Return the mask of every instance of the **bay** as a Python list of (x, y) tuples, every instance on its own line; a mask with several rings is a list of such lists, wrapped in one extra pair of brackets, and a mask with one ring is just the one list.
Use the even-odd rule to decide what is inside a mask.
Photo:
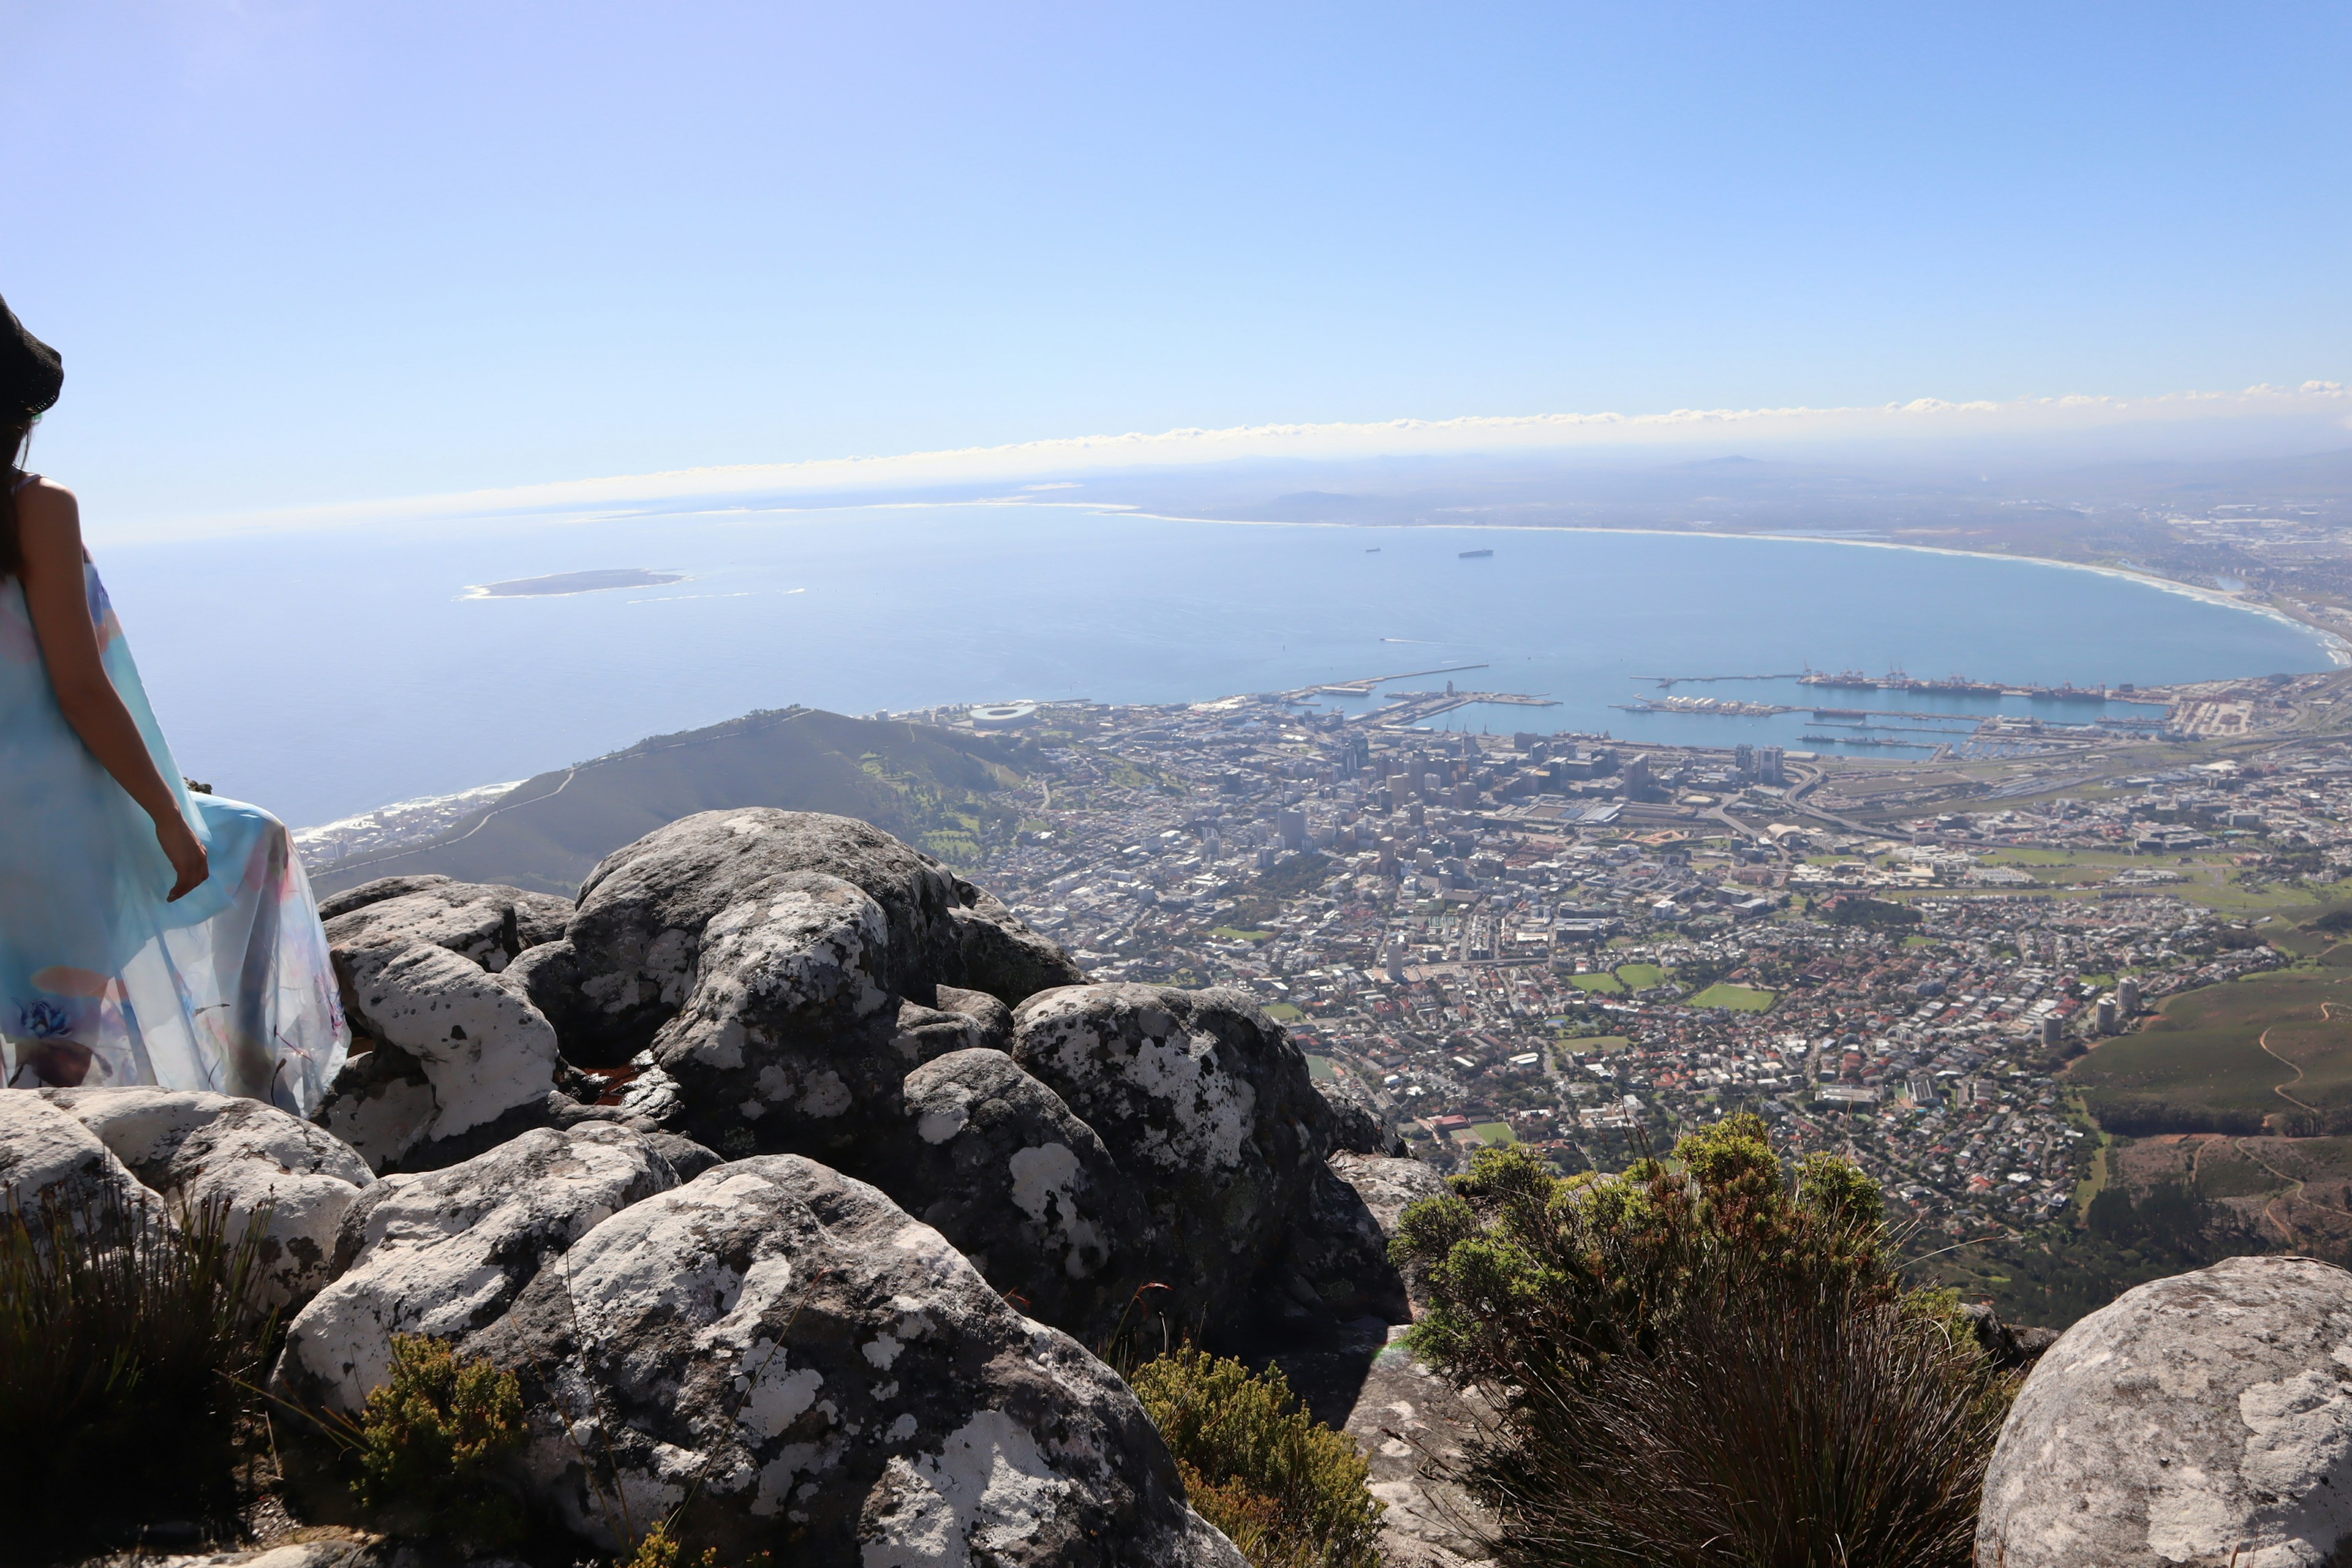
[[(1746, 675), (1853, 668), (2021, 684), (2150, 684), (2328, 668), (2336, 659), (2320, 635), (2278, 619), (2118, 576), (2030, 562), (1811, 540), (1472, 528), (1343, 528), (1184, 521), (1045, 505), (962, 504), (262, 534), (113, 547), (100, 561), (184, 769), (298, 825), (581, 761), (642, 738), (796, 702), (852, 713), (1027, 698), (1173, 703), (1463, 665), (1462, 689), (1548, 695), (1558, 706), (1463, 708), (1435, 723), (1716, 745), (1745, 742), (1822, 750), (1810, 712), (1753, 719), (1625, 712), (1612, 706), (1658, 689), (1640, 676)], [(1763, 681), (1675, 687), (1676, 693), (1802, 705), (2024, 714), (2070, 721), (2158, 709), (1823, 689)], [(632, 568), (685, 580), (554, 596), (469, 596), (469, 587), (514, 579)], [(1444, 676), (1390, 682), (1390, 689), (1443, 687)]]

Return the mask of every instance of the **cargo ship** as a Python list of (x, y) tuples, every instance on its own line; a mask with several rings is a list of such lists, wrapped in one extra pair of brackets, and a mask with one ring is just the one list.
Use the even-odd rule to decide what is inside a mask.
[(1491, 558), (1494, 553), (1493, 549), (1478, 549), (1458, 552), (1458, 559), (1474, 559)]

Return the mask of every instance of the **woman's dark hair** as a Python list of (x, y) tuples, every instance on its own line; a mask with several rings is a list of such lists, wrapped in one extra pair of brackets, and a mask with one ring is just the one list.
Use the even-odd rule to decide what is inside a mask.
[(16, 483), (24, 471), (22, 464), (29, 444), (34, 422), (31, 417), (0, 416), (0, 458), (5, 458), (5, 472), (0, 472), (0, 578), (16, 574), (22, 567), (15, 492)]

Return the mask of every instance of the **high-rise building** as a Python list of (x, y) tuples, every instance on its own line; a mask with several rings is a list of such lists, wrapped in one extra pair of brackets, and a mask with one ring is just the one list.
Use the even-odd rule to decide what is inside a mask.
[(2137, 976), (2127, 975), (2121, 978), (2118, 984), (2118, 1004), (2122, 1016), (2127, 1017), (2137, 1015), (2140, 1007), (2140, 983)]
[(1784, 749), (1776, 745), (1758, 748), (1756, 754), (1756, 776), (1759, 782), (1778, 786), (1785, 784)]
[(2116, 1027), (2118, 1014), (2116, 998), (2110, 995), (2099, 997), (2095, 1008), (2095, 1029), (2098, 1034), (2104, 1036), (2113, 1034)]
[(1755, 748), (1750, 744), (1743, 742), (1734, 746), (1734, 761), (1736, 772), (1743, 781), (1755, 777), (1756, 763)]
[(2063, 1021), (2058, 1015), (2053, 1013), (2044, 1016), (2041, 1022), (2041, 1042), (2044, 1047), (2054, 1048), (2063, 1043)]
[(1302, 807), (1287, 807), (1277, 813), (1276, 827), (1281, 847), (1287, 852), (1306, 848), (1307, 837), (1306, 814)]

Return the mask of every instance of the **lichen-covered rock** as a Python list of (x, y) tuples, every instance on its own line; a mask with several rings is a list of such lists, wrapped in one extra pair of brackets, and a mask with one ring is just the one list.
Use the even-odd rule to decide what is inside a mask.
[(998, 1050), (967, 1048), (940, 1057), (910, 1072), (902, 1087), (908, 1135), (893, 1142), (872, 1165), (874, 1182), (952, 1243), (994, 1287), (1028, 1314), (1094, 1344), (1107, 1339), (1141, 1276), (1139, 1263), (1151, 1233), (1141, 1198), (1097, 1136), (1054, 1092)]
[(1342, 1152), (1331, 1155), (1330, 1168), (1357, 1193), (1385, 1237), (1393, 1240), (1401, 1213), (1413, 1204), (1449, 1192), (1444, 1174), (1431, 1164), (1410, 1158)]
[(1126, 1384), (1065, 1335), (1020, 1315), (937, 1232), (911, 1219), (877, 1190), (796, 1156), (768, 1156), (719, 1166), (684, 1186), (624, 1210), (586, 1235), (471, 1347), (524, 1376), (532, 1430), (524, 1462), (533, 1500), (605, 1550), (622, 1548), (621, 1519), (676, 1518), (688, 1551), (714, 1548), (730, 1563), (762, 1551), (809, 1568), (881, 1568), (990, 1563), (1001, 1568), (1242, 1568), (1238, 1553), (1186, 1507), (1171, 1459)]
[(1453, 1568), (1460, 1563), (1488, 1561), (1498, 1521), (1448, 1472), (1457, 1473), (1472, 1445), (1494, 1430), (1495, 1415), (1475, 1392), (1457, 1391), (1399, 1343), (1392, 1343), (1375, 1357), (1343, 1426), (1368, 1458), (1370, 1491), (1386, 1504), (1381, 1542), (1384, 1561), (1396, 1568)]
[(449, 950), (490, 973), (500, 972), (526, 949), (559, 939), (573, 908), (568, 900), (504, 886), (461, 883), (441, 875), (379, 879), (322, 901), (320, 910), (339, 972), (349, 984), (353, 973), (421, 942)]
[(391, 1338), (396, 1332), (436, 1336), (460, 1343), (495, 1321), (547, 1265), (601, 1221), (677, 1184), (677, 1174), (645, 1136), (614, 1125), (591, 1124), (568, 1130), (537, 1129), (461, 1164), (428, 1173), (387, 1176), (359, 1196), (343, 1216), (331, 1266), (335, 1279), (293, 1319), (273, 1382), (274, 1391), (301, 1408), (354, 1414), (389, 1371)]
[(1228, 990), (1187, 991), (1138, 984), (1065, 987), (1034, 995), (1016, 1011), (1015, 1058), (1094, 1130), (1146, 1197), (1153, 1223), (1153, 1266), (1179, 1294), (1171, 1310), (1178, 1321), (1226, 1324), (1249, 1310), (1255, 1288), (1284, 1255), (1293, 1224), (1309, 1215), (1324, 1179), (1329, 1110), (1309, 1080), (1303, 1055), (1244, 994)]
[(708, 935), (748, 942), (790, 879), (804, 891), (813, 874), (857, 889), (879, 910), (878, 939), (869, 955), (872, 981), (894, 1002), (902, 997), (927, 1004), (956, 958), (953, 879), (937, 863), (866, 823), (823, 814), (756, 808), (700, 813), (671, 823), (609, 856), (589, 878), (557, 952), (540, 956), (532, 965), (529, 994), (554, 1022), (574, 1061), (616, 1066), (646, 1047), (692, 997)]
[[(1006, 1049), (1010, 1045), (1009, 1014), (1005, 1029), (993, 1029), (989, 1019), (967, 1011), (930, 1008), (910, 1001), (899, 1004), (891, 1047), (908, 1065), (920, 1064), (952, 1052), (969, 1049)], [(1002, 1005), (985, 998), (1003, 1011)]]
[(957, 944), (956, 977), (959, 984), (993, 995), (1009, 1007), (1016, 1007), (1040, 991), (1087, 983), (1083, 970), (1056, 944), (1031, 929), (997, 898), (959, 877), (954, 882), (956, 902), (950, 911)]
[(1276, 1318), (1376, 1318), (1383, 1324), (1408, 1321), (1412, 1315), (1405, 1282), (1388, 1255), (1389, 1234), (1360, 1193), (1335, 1163), (1320, 1164), (1307, 1185), (1306, 1212), (1288, 1222), (1289, 1246), (1273, 1293), (1262, 1308)]
[(151, 1224), (158, 1209), (156, 1195), (143, 1186), (97, 1135), (75, 1117), (40, 1095), (20, 1090), (0, 1090), (0, 1216), (16, 1212), (38, 1230), (51, 1213), (71, 1221), (77, 1232), (86, 1230), (90, 1220), (142, 1216)]
[(306, 1299), (327, 1282), (340, 1224), (346, 1210), (375, 1177), (353, 1149), (318, 1127), (257, 1100), (208, 1092), (127, 1088), (43, 1090), (41, 1096), (88, 1127), (146, 1188), (190, 1206), (219, 1203), (225, 1209), (233, 1237), (260, 1218), (261, 1299), (273, 1307)]
[(1402, 1155), (1404, 1152), (1403, 1142), (1391, 1131), (1372, 1095), (1351, 1075), (1343, 1073), (1312, 1081), (1331, 1112), (1329, 1147), (1333, 1152), (1367, 1155)]
[[(422, 1142), (451, 1140), (523, 1108), (543, 1103), (554, 1090), (560, 1058), (554, 1029), (529, 1000), (467, 958), (436, 943), (417, 942), (394, 952), (375, 948), (351, 964), (346, 1012), (379, 1046), (348, 1061), (320, 1107), (317, 1121), (356, 1147), (376, 1170), (388, 1170)], [(430, 1096), (429, 1110), (414, 1087), (420, 1075)]]
[(1986, 1568), (2161, 1568), (2188, 1564), (2252, 1568), (2322, 1568), (2352, 1536), (2352, 1273), (2305, 1258), (2233, 1258), (2203, 1270), (2143, 1284), (2072, 1327), (2041, 1356), (2006, 1419), (1984, 1482), (1976, 1560)]

